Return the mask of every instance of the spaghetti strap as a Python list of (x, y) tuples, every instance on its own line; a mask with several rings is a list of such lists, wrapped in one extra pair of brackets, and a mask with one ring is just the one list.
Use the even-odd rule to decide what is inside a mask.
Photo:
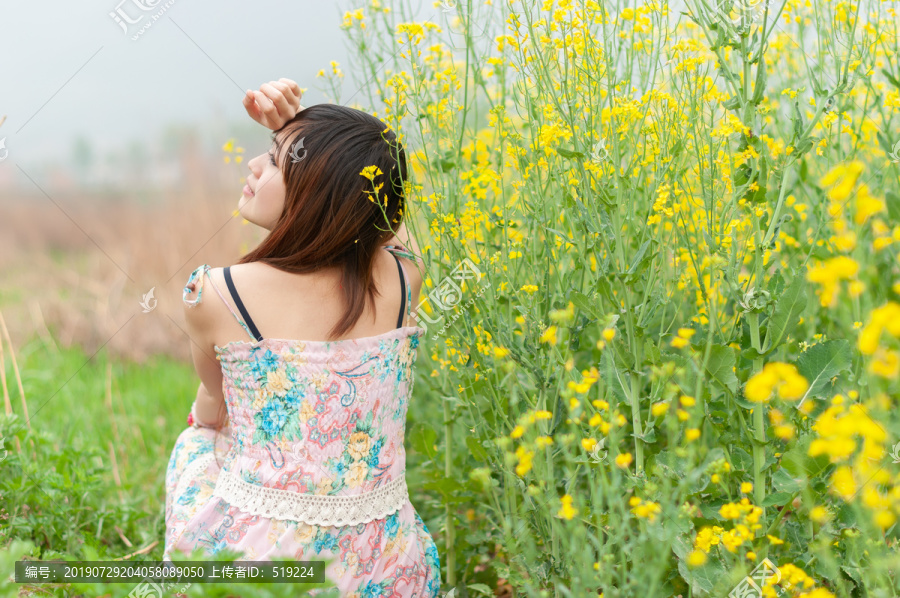
[[(205, 275), (209, 275), (210, 265), (204, 264), (193, 271), (183, 291), (183, 301), (189, 307), (194, 307), (200, 303), (202, 299), (203, 281)], [(223, 294), (210, 276), (209, 277), (215, 291), (243, 329), (253, 338), (257, 338), (256, 336), (242, 319), (236, 314)], [(196, 290), (197, 294), (196, 300), (189, 300), (187, 296)], [(230, 272), (228, 277), (230, 278)], [(242, 307), (242, 304), (238, 304)]]
[(246, 309), (234, 285), (230, 270), (230, 266), (226, 266), (223, 270), (224, 275), (228, 289), (243, 318), (246, 323), (250, 333), (257, 342), (263, 339), (257, 328)]
[(414, 255), (401, 246), (382, 246), (392, 254), (397, 263), (400, 276), (402, 301), (398, 319), (398, 323), (397, 328), (401, 328), (404, 323), (404, 312), (407, 319), (410, 315), (411, 295), (411, 288), (405, 268), (397, 256), (399, 255), (413, 260), (417, 259)]

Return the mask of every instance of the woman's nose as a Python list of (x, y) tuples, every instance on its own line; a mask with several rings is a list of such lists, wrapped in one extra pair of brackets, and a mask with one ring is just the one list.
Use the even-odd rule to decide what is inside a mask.
[(261, 165), (261, 160), (264, 156), (257, 156), (252, 159), (248, 161), (248, 166), (252, 174), (254, 174), (258, 178), (261, 172), (260, 163)]

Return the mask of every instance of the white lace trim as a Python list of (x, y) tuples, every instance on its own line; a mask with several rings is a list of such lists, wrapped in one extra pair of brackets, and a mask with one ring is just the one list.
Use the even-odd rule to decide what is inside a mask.
[(213, 495), (223, 499), (247, 513), (280, 520), (302, 521), (310, 525), (331, 526), (355, 525), (386, 517), (400, 509), (409, 498), (404, 474), (369, 492), (355, 495), (343, 496), (313, 495), (250, 484), (228, 470), (221, 470)]

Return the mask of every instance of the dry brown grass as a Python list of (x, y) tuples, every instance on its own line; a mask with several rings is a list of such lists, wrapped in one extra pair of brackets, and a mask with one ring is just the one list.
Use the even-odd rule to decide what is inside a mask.
[[(233, 217), (241, 187), (234, 172), (215, 167), (197, 168), (195, 163), (184, 171), (194, 174), (183, 186), (157, 194), (151, 207), (141, 206), (132, 192), (109, 198), (54, 189), (52, 184), (39, 183), (52, 200), (23, 177), (18, 183), (22, 190), (0, 195), (0, 303), (15, 346), (38, 334), (47, 344), (80, 345), (91, 355), (104, 346), (113, 353), (140, 362), (158, 352), (189, 360), (190, 350), (183, 323), (182, 289), (191, 271), (204, 262), (216, 266), (230, 264), (262, 238), (258, 227), (242, 224), (241, 216)], [(153, 287), (157, 307), (145, 314), (139, 301)]]

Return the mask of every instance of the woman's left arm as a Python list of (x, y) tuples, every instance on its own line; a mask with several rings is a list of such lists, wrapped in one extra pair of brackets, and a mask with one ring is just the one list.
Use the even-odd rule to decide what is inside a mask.
[[(211, 395), (207, 390), (204, 382), (201, 382), (198, 388), (193, 411), (195, 421), (203, 427), (208, 427), (219, 429), (224, 426), (227, 414), (223, 395), (218, 398)], [(221, 385), (219, 394), (221, 396)]]
[(220, 428), (224, 425), (227, 415), (222, 385), (223, 377), (220, 364), (214, 356), (215, 352), (213, 343), (207, 340), (207, 332), (210, 328), (209, 315), (202, 302), (190, 308), (185, 304), (184, 310), (186, 323), (191, 344), (191, 352), (194, 365), (201, 382), (198, 388), (192, 412), (197, 423), (204, 427)]

